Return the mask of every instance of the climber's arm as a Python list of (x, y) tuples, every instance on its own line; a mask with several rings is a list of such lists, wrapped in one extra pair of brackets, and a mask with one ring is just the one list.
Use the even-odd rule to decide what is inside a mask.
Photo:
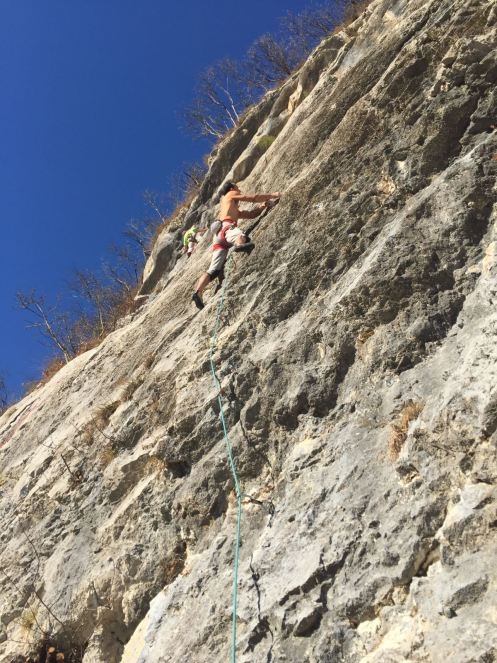
[(231, 200), (242, 202), (265, 202), (271, 200), (280, 198), (280, 193), (278, 192), (266, 194), (244, 194), (231, 192), (227, 195), (229, 195)]

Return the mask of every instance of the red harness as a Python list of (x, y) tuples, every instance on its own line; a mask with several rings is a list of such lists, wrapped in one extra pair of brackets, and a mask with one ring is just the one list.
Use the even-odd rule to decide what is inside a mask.
[(216, 236), (217, 241), (213, 244), (212, 249), (214, 251), (220, 249), (227, 250), (233, 245), (227, 241), (226, 236), (227, 231), (236, 226), (237, 222), (230, 219), (226, 219), (222, 221), (222, 228)]

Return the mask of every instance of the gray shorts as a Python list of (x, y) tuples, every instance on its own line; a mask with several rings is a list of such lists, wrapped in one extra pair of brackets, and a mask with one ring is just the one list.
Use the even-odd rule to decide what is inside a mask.
[(226, 233), (226, 239), (229, 243), (234, 244), (236, 240), (237, 239), (241, 236), (245, 234), (241, 229), (235, 226), (235, 227), (229, 229)]
[(208, 274), (212, 276), (215, 273), (222, 270), (227, 256), (228, 250), (224, 249), (216, 249), (213, 253), (212, 257), (211, 262), (207, 271)]

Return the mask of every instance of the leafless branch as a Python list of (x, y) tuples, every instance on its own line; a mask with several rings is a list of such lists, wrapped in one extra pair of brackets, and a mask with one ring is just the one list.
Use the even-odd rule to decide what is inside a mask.
[(38, 328), (43, 336), (49, 339), (62, 354), (66, 363), (70, 361), (75, 353), (75, 349), (72, 344), (68, 331), (68, 321), (66, 315), (58, 312), (53, 308), (50, 308), (46, 303), (44, 297), (33, 290), (29, 293), (17, 292), (17, 298), (18, 306), (32, 315), (34, 319), (30, 326)]

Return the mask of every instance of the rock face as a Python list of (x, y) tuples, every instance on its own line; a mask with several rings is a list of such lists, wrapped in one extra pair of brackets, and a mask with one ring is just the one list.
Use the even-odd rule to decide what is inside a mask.
[[(237, 617), (237, 662), (376, 663), (414, 661), (488, 662), (497, 658), (497, 459), (497, 188), (496, 79), (497, 12), (493, 0), (375, 0), (353, 24), (326, 40), (282, 88), (269, 94), (214, 154), (208, 176), (188, 215), (191, 223), (212, 210), (212, 198), (225, 177), (243, 177), (243, 190), (283, 190), (282, 201), (253, 232), (256, 248), (250, 256), (234, 254), (213, 358), (222, 384), (223, 406), (243, 493)], [(230, 660), (236, 501), (219, 418), (218, 392), (209, 373), (209, 350), (220, 294), (206, 293), (207, 307), (199, 313), (190, 303), (191, 287), (210, 259), (207, 238), (188, 262), (183, 257), (168, 275), (149, 269), (157, 286), (139, 311), (95, 349), (77, 358), (0, 418), (0, 642), (0, 663), (22, 662), (46, 638), (69, 660), (87, 663), (202, 663)]]

